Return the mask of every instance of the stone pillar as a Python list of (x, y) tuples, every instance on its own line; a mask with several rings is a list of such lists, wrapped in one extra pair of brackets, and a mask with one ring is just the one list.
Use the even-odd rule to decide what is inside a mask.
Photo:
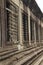
[(2, 40), (2, 47), (6, 46), (5, 45), (6, 38), (5, 37), (5, 0), (1, 0), (1, 28)]
[(38, 20), (38, 38), (40, 44), (40, 20)]
[(30, 11), (28, 7), (28, 22), (29, 34), (29, 45), (31, 45), (31, 35), (30, 24)]
[(43, 27), (42, 29), (42, 41), (43, 39)]
[(0, 8), (0, 48), (1, 46), (1, 6)]
[(35, 21), (34, 23), (34, 40), (35, 42), (34, 42), (36, 46), (36, 31)]
[(40, 38), (41, 36), (41, 43), (42, 41), (42, 32), (43, 34), (42, 29), (42, 25), (41, 27), (41, 33)]
[(42, 43), (43, 41), (43, 26), (42, 28)]
[(38, 34), (39, 44), (40, 42), (40, 26), (38, 24)]
[(19, 41), (21, 46), (23, 44), (22, 39), (23, 39), (22, 36), (22, 14), (21, 9), (20, 0), (19, 3), (19, 23), (18, 21), (19, 29)]

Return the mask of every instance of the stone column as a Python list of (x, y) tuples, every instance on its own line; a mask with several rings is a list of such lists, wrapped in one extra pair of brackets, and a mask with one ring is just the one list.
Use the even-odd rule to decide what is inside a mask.
[(42, 28), (42, 43), (43, 41), (43, 26)]
[(38, 34), (39, 42), (40, 44), (40, 26), (38, 26)]
[(40, 20), (38, 20), (38, 38), (40, 44)]
[(21, 46), (23, 43), (22, 38), (23, 40), (22, 35), (22, 14), (21, 9), (20, 0), (19, 3), (19, 23), (18, 21), (19, 29), (19, 42)]
[(6, 38), (5, 37), (5, 0), (1, 0), (1, 29), (2, 33), (1, 31), (2, 37), (2, 47), (6, 46), (5, 45)]
[(42, 29), (42, 41), (43, 39), (43, 27)]
[(43, 33), (42, 30), (42, 26), (41, 26), (40, 37), (40, 41), (42, 42)]
[(34, 23), (34, 40), (35, 42), (34, 42), (36, 46), (36, 31), (35, 21)]
[(31, 35), (30, 24), (30, 11), (28, 7), (28, 25), (29, 31), (28, 29), (29, 33), (29, 45), (31, 45)]
[(0, 8), (0, 48), (1, 46), (1, 6)]

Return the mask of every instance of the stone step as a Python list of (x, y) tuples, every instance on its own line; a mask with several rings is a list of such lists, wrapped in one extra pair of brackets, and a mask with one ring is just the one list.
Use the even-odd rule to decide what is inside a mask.
[[(32, 58), (32, 62), (31, 60), (28, 64), (25, 65), (40, 65), (41, 60), (43, 60), (43, 51), (41, 52), (36, 56), (35, 57), (33, 60)], [(42, 63), (42, 65), (43, 65), (43, 64)]]
[[(14, 61), (15, 64), (15, 61), (16, 61), (16, 64), (18, 61), (21, 60), (22, 58), (25, 58), (25, 56), (27, 56), (32, 54), (34, 53), (37, 54), (36, 51), (39, 51), (40, 50), (41, 52), (42, 48), (41, 47), (37, 47), (37, 48), (28, 48), (21, 51), (17, 51), (17, 52), (12, 52), (13, 53), (7, 54), (7, 55), (1, 56), (1, 60), (6, 60), (1, 63), (5, 63), (4, 65), (6, 65)], [(41, 50), (40, 49), (41, 49)], [(34, 55), (33, 55), (34, 56)], [(31, 56), (30, 56), (31, 57)], [(7, 60), (8, 59), (8, 60)], [(8, 62), (7, 62), (8, 61)], [(6, 62), (6, 63), (5, 62)]]
[(22, 57), (32, 53), (37, 51), (41, 49), (42, 48), (34, 48), (29, 50), (28, 50), (16, 55), (15, 57), (18, 59), (21, 59)]
[[(24, 52), (22, 51), (18, 51), (18, 50), (13, 48), (13, 49), (8, 50), (0, 53), (0, 60), (3, 60), (15, 54), (15, 53)], [(30, 48), (24, 49), (24, 51), (32, 49), (32, 47)], [(16, 52), (17, 51), (19, 52)]]
[[(4, 52), (0, 53), (1, 59), (3, 58), (3, 59), (13, 55), (17, 50), (18, 49), (14, 49)], [(28, 48), (27, 50), (31, 50), (30, 53), (32, 50), (31, 49), (33, 48)], [(20, 52), (19, 50), (17, 53)], [(25, 50), (23, 50), (25, 51), (27, 51)], [(21, 52), (23, 52), (22, 50)], [(34, 51), (34, 48), (33, 49)], [(27, 53), (28, 52), (26, 52), (26, 53)]]
[(16, 64), (12, 62), (13, 64), (14, 65), (27, 65), (25, 64), (28, 60), (28, 62), (32, 61), (33, 58), (35, 58), (35, 56), (41, 54), (39, 53), (43, 52), (43, 49), (39, 49), (41, 50), (37, 50), (35, 53), (33, 50), (33, 52), (29, 54), (18, 62)]
[(14, 49), (18, 49), (17, 46), (9, 46), (11, 47), (0, 48), (0, 53), (6, 52)]

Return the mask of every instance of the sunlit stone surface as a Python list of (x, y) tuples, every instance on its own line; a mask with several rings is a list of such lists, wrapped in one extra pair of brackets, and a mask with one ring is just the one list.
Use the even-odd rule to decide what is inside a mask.
[(43, 55), (42, 55), (36, 59), (31, 65), (43, 65)]
[(43, 65), (43, 60), (42, 60), (39, 65)]

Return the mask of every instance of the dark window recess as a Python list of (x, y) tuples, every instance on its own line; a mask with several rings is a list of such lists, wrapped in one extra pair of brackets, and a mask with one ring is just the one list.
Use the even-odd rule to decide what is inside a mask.
[(34, 42), (34, 22), (31, 18), (30, 20), (30, 24), (31, 36), (31, 41)]
[(32, 40), (32, 19), (30, 23), (30, 24), (31, 36), (31, 42)]
[(22, 14), (23, 16), (22, 15), (23, 19), (23, 26), (24, 36), (24, 40), (27, 41), (29, 40), (28, 29), (28, 15), (24, 13)]
[(38, 41), (38, 24), (36, 23), (35, 27), (36, 25), (36, 41)]
[(17, 41), (18, 41), (18, 7), (16, 5), (12, 5), (11, 3), (7, 1), (6, 4), (7, 17), (7, 41), (14, 41), (12, 42)]

